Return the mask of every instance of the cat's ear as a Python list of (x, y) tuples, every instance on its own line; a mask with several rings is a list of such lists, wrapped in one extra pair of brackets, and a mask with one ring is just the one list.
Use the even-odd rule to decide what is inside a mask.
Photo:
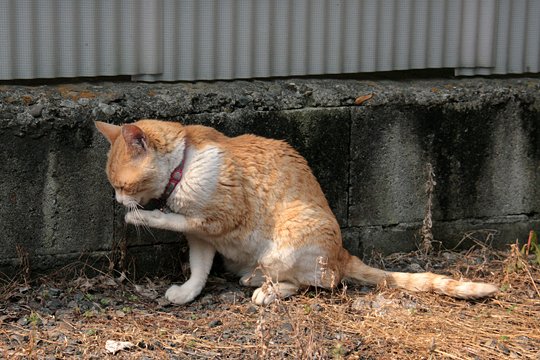
[(122, 126), (121, 131), (125, 141), (131, 153), (136, 155), (143, 153), (147, 150), (147, 138), (142, 129), (135, 125), (131, 124), (127, 124)]
[(120, 135), (121, 131), (121, 127), (116, 125), (106, 123), (98, 121), (95, 121), (95, 125), (98, 130), (102, 133), (109, 142), (111, 144), (113, 144), (118, 136)]

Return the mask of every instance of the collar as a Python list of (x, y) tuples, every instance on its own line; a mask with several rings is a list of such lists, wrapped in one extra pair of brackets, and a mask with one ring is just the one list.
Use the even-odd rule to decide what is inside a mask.
[(173, 171), (170, 176), (168, 184), (167, 184), (163, 193), (160, 199), (161, 203), (165, 205), (168, 198), (181, 180), (183, 175), (185, 155), (185, 153), (184, 152), (184, 157), (181, 162)]

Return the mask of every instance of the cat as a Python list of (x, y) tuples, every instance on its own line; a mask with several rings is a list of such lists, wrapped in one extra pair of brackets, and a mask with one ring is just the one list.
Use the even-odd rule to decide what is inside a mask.
[[(171, 230), (185, 234), (189, 247), (190, 277), (182, 286), (172, 285), (165, 293), (166, 299), (175, 304), (183, 304), (194, 300), (204, 288), (216, 251), (223, 256), (226, 268), (239, 276), (241, 285), (255, 287), (252, 298), (255, 304), (264, 305), (296, 293), (301, 287), (314, 286), (331, 289), (345, 279), (373, 285), (382, 283), (412, 291), (430, 291), (464, 299), (472, 299), (493, 296), (498, 290), (495, 285), (484, 283), (457, 281), (445, 276), (429, 273), (402, 273), (385, 271), (368, 266), (343, 248), (340, 228), (316, 179), (304, 158), (284, 141), (269, 139), (249, 134), (231, 138), (212, 128), (198, 125), (185, 126), (180, 123), (146, 119), (120, 126), (95, 121), (97, 128), (111, 144), (106, 169), (109, 181), (114, 188), (117, 201), (127, 207), (125, 222), (138, 226)], [(164, 209), (145, 210), (141, 207), (155, 199), (162, 199)]]

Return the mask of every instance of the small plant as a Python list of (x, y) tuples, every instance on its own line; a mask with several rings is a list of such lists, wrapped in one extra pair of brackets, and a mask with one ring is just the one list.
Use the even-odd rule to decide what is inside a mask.
[(90, 319), (88, 318), (93, 318), (96, 314), (95, 315), (95, 311), (91, 310), (88, 310), (84, 312), (83, 315), (85, 318)]
[(190, 340), (186, 345), (186, 347), (191, 348), (195, 348), (197, 344), (195, 340)]
[(519, 249), (518, 245), (516, 240), (516, 244), (511, 244), (510, 254), (506, 262), (506, 273), (514, 273), (523, 270), (527, 265), (525, 258), (524, 260), (524, 255)]
[(104, 306), (108, 306), (110, 303), (110, 299), (106, 298), (101, 298), (100, 300), (100, 304)]
[(507, 264), (507, 272), (511, 273), (522, 270), (522, 269), (526, 269), (527, 265), (528, 256), (533, 255), (532, 263), (536, 265), (540, 265), (540, 246), (538, 242), (538, 237), (535, 231), (531, 230), (529, 233), (528, 242), (519, 249), (517, 242), (511, 246), (511, 250), (509, 260)]
[(425, 213), (422, 226), (420, 233), (421, 233), (422, 242), (420, 246), (422, 252), (426, 255), (432, 252), (433, 246), (434, 236), (433, 238), (432, 228), (433, 224), (432, 215), (433, 199), (434, 189), (436, 185), (434, 169), (431, 163), (427, 163), (427, 180), (425, 186), (425, 190), (427, 198), (426, 204)]
[(16, 246), (16, 250), (20, 265), (21, 272), (25, 285), (27, 285), (30, 281), (30, 269), (29, 254), (27, 250), (22, 246), (18, 244)]
[(32, 312), (28, 317), (28, 322), (35, 326), (41, 324), (41, 319), (37, 313), (32, 311)]
[(538, 242), (538, 237), (535, 231), (531, 230), (529, 233), (527, 244), (523, 245), (522, 249), (521, 250), (521, 254), (527, 257), (530, 255), (534, 255), (532, 262), (536, 264), (536, 265), (540, 265), (540, 246)]
[(343, 359), (346, 353), (346, 349), (345, 348), (341, 343), (337, 343), (332, 350), (332, 354), (334, 359)]

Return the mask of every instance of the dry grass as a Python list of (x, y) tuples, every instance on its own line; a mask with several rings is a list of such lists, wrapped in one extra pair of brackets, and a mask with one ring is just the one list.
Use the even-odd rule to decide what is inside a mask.
[[(251, 291), (214, 277), (203, 295), (192, 304), (185, 306), (168, 306), (150, 294), (157, 292), (161, 295), (168, 285), (162, 280), (144, 281), (140, 286), (106, 276), (68, 282), (48, 278), (35, 281), (30, 289), (24, 287), (24, 282), (7, 281), (1, 288), (0, 331), (0, 357), (7, 359), (79, 358), (154, 359), (221, 359), (225, 358), (298, 359), (496, 359), (506, 358), (540, 359), (540, 295), (537, 288), (540, 277), (540, 267), (522, 256), (516, 249), (504, 253), (480, 248), (460, 253), (446, 252), (428, 257), (420, 253), (395, 255), (380, 260), (379, 266), (404, 269), (411, 265), (463, 277), (497, 283), (503, 291), (494, 299), (470, 302), (432, 294), (409, 293), (392, 289), (368, 289), (358, 286), (343, 286), (332, 292), (309, 289), (298, 296), (259, 309), (248, 301)], [(108, 339), (131, 342), (135, 345), (132, 349), (119, 351), (116, 355), (106, 353), (105, 344)], [(57, 286), (63, 306), (51, 311), (53, 297), (44, 296), (44, 292)], [(223, 292), (232, 292), (235, 298), (222, 299)]]

